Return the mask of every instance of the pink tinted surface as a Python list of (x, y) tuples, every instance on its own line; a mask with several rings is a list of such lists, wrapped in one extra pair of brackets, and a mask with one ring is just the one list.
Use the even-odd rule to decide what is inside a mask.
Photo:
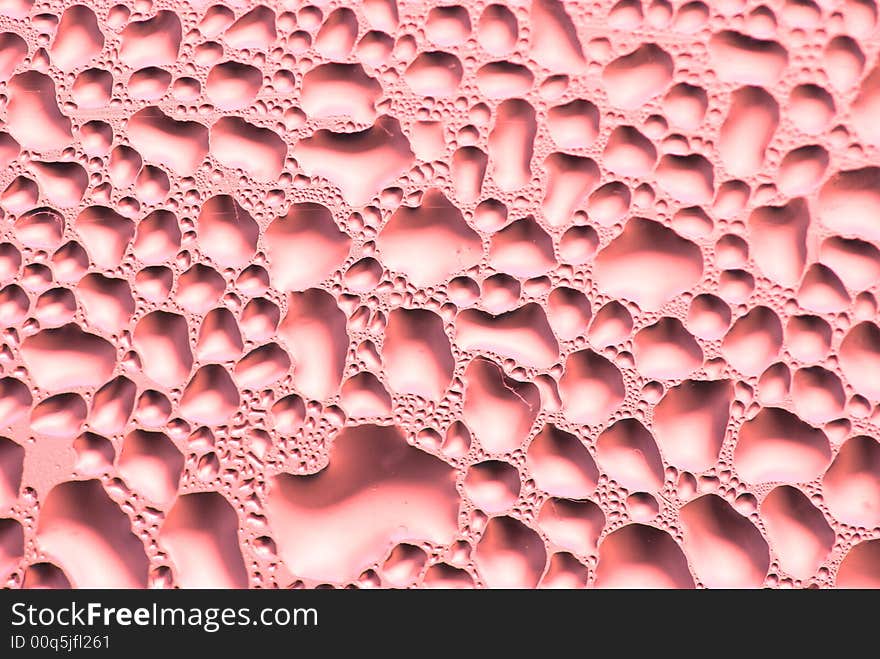
[(0, 0), (0, 579), (11, 587), (570, 587), (880, 587), (880, 79), (878, 14), (875, 0), (669, 2), (650, 0), (589, 3), (560, 0), (402, 2), (141, 0), (131, 3)]

